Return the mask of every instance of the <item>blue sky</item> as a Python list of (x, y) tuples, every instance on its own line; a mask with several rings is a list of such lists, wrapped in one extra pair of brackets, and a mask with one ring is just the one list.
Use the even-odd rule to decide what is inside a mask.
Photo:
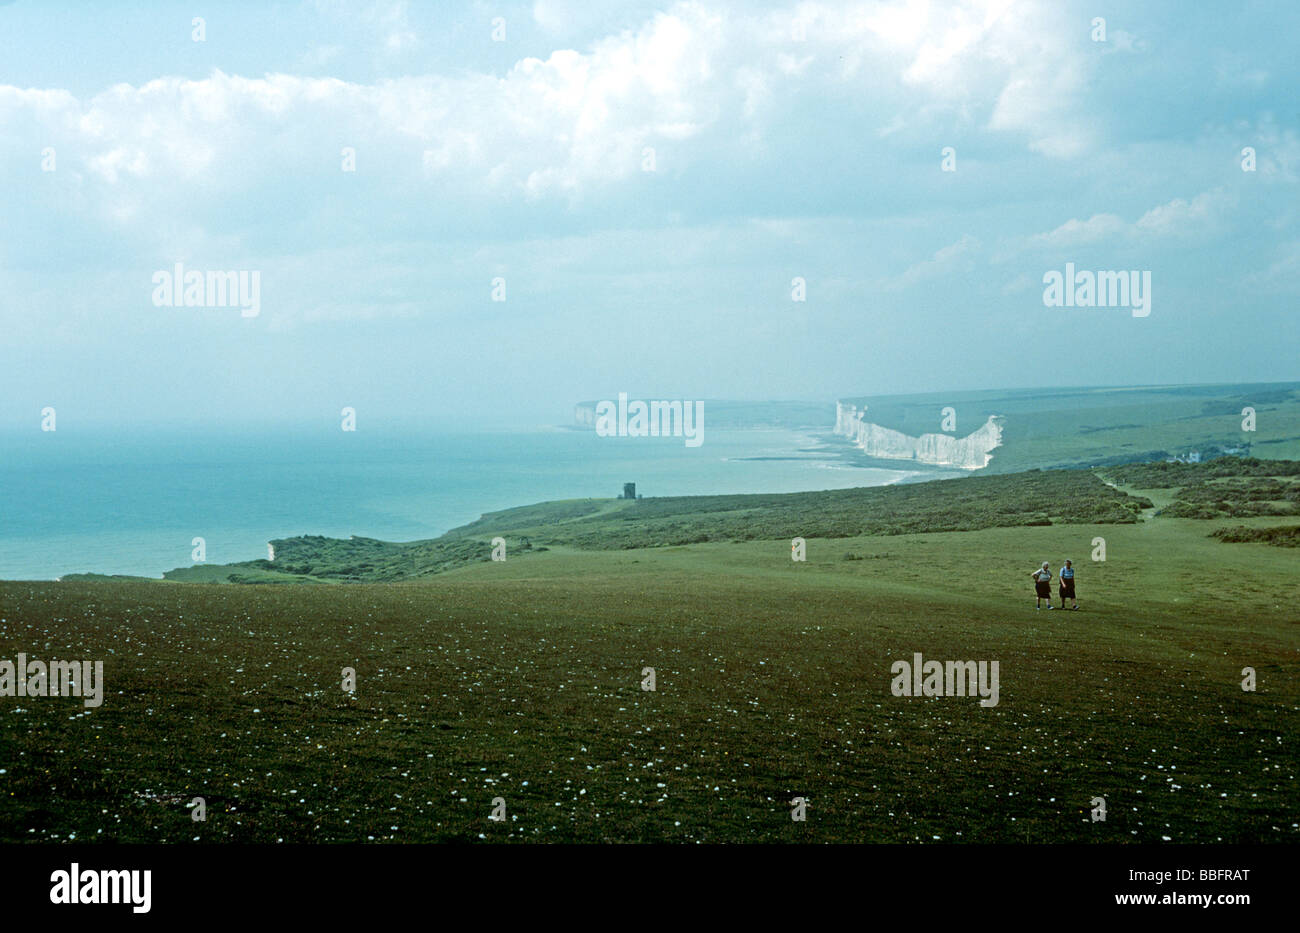
[[(1292, 4), (998, 2), (508, 3), (37, 4), (0, 2), (0, 427), (31, 428), (45, 405), (58, 408), (59, 426), (336, 420), (343, 405), (386, 419), (522, 425), (565, 420), (574, 401), (592, 398), (797, 398), (1001, 387), (1296, 380), (1300, 266), (1300, 66), (1294, 53), (1300, 8)], [(1152, 311), (1043, 307), (1043, 275), (1070, 262), (1082, 269), (1151, 271)], [(151, 276), (180, 262), (190, 269), (258, 271), (262, 310), (155, 307)], [(807, 301), (791, 301), (793, 278), (806, 280)], [(955, 149), (956, 171), (942, 171), (943, 147)], [(1242, 148), (1255, 149), (1255, 172), (1242, 171)], [(492, 301), (493, 279), (504, 278), (506, 301)], [(1106, 41), (1093, 41), (1094, 18), (1105, 18)], [(343, 171), (343, 149), (355, 150), (355, 171)], [(194, 41), (193, 17), (204, 17), (204, 41)]]

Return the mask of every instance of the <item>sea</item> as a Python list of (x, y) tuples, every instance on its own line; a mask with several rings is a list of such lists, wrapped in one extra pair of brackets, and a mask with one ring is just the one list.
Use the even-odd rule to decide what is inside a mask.
[(80, 432), (60, 424), (56, 432), (0, 436), (0, 580), (46, 580), (77, 572), (161, 577), (164, 571), (193, 564), (199, 537), (207, 564), (266, 558), (269, 540), (300, 535), (355, 536), (401, 541), (432, 538), (495, 510), (549, 500), (620, 496), (627, 482), (645, 497), (739, 493), (776, 493), (891, 484), (916, 478), (916, 471), (855, 464), (843, 456), (848, 443), (830, 436), (785, 429), (711, 430), (700, 447), (687, 447), (681, 438), (598, 437), (592, 430), (543, 429), (503, 432), (425, 431), (355, 432), (276, 428), (250, 431), (216, 431), (192, 427), (122, 432)]

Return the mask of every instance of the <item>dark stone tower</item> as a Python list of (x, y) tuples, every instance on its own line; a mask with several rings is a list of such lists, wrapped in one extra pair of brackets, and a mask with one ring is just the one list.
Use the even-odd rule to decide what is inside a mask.
[(635, 483), (625, 483), (623, 487), (623, 494), (622, 498), (627, 499), (636, 499), (636, 490)]

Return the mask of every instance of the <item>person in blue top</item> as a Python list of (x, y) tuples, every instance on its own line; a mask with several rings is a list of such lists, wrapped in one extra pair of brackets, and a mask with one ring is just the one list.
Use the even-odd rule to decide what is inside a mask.
[(1062, 603), (1061, 609), (1065, 609), (1065, 603), (1067, 598), (1073, 602), (1072, 609), (1077, 611), (1079, 607), (1075, 593), (1075, 573), (1070, 560), (1066, 560), (1059, 572), (1059, 593)]

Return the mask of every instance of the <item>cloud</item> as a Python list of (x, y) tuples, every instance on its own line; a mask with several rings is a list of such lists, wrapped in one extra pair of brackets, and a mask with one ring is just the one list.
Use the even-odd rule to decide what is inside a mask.
[[(0, 172), (30, 179), (41, 146), (58, 149), (59, 170), (36, 185), (0, 189), (0, 211), (45, 230), (43, 238), (11, 238), (0, 258), (35, 266), (56, 242), (89, 245), (97, 257), (149, 256), (149, 262), (276, 250), (309, 256), (394, 242), (504, 242), (544, 235), (590, 234), (641, 222), (660, 226), (724, 224), (738, 218), (898, 216), (913, 239), (892, 242), (885, 269), (869, 273), (894, 291), (974, 268), (983, 249), (1000, 262), (1007, 252), (1204, 237), (1224, 229), (1235, 200), (1222, 189), (1165, 201), (1167, 166), (1187, 153), (1186, 141), (1148, 138), (1124, 197), (1141, 197), (1138, 212), (1117, 210), (1106, 173), (1133, 163), (1134, 151), (1115, 147), (1061, 170), (1038, 154), (1069, 160), (1104, 142), (1098, 117), (1124, 104), (1090, 97), (1099, 49), (1087, 40), (1086, 24), (1057, 5), (988, 0), (853, 2), (810, 0), (768, 9), (690, 0), (644, 15), (619, 11), (635, 23), (565, 47), (551, 39), (541, 53), (492, 70), (448, 67), (429, 75), (413, 55), (400, 60), (409, 73), (367, 82), (308, 74), (165, 76), (79, 95), (61, 89), (0, 86)], [(1211, 140), (1224, 173), (1242, 144), (1259, 148), (1259, 172), (1246, 183), (1294, 181), (1300, 166), (1296, 134), (1265, 116)], [(402, 52), (421, 41), (405, 3), (371, 3), (357, 19), (362, 46)], [(1006, 212), (986, 227), (961, 219), (958, 229), (979, 230), (929, 255), (930, 248), (954, 236), (951, 216), (937, 226), (909, 205), (952, 206)], [(1085, 199), (1077, 216), (1045, 232), (1015, 213), (1015, 203), (1045, 202), (1056, 212), (1064, 189)], [(326, 31), (299, 57), (315, 71), (347, 61), (356, 49)], [(928, 186), (937, 174), (937, 146), (958, 143), (964, 160), (939, 201)], [(537, 24), (560, 32), (573, 0), (538, 0), (530, 9)], [(318, 302), (318, 318), (341, 315), (356, 299)], [(1206, 175), (1190, 172), (1176, 181), (1183, 191), (1204, 188)], [(340, 170), (344, 147), (356, 149), (357, 172)], [(656, 150), (657, 172), (642, 171), (645, 149)], [(521, 44), (489, 45), (480, 22), (484, 48), (505, 53)], [(330, 16), (341, 20), (344, 8), (322, 1)]]
[(1114, 30), (1108, 33), (1106, 48), (1101, 49), (1104, 54), (1145, 52), (1147, 47), (1146, 42), (1133, 34), (1123, 30)]
[(1245, 277), (1246, 284), (1271, 292), (1278, 292), (1286, 294), (1300, 294), (1300, 240), (1293, 240), (1278, 245), (1275, 251), (1276, 259), (1262, 270), (1251, 273)]
[(1106, 213), (1094, 215), (1085, 221), (1072, 219), (1051, 231), (1030, 236), (1026, 245), (1031, 248), (1056, 249), (1089, 244), (1115, 237), (1123, 233), (1126, 228), (1125, 222), (1117, 215)]
[(1021, 293), (1029, 290), (1034, 287), (1036, 283), (1026, 274), (1021, 273), (1002, 287), (1001, 294), (1005, 296), (1008, 295)]
[(961, 239), (936, 251), (931, 258), (912, 265), (896, 278), (887, 281), (881, 286), (887, 290), (902, 290), (918, 283), (963, 270), (971, 270), (974, 266), (973, 257), (980, 247), (980, 242), (975, 236), (963, 235)]
[[(167, 197), (202, 176), (204, 193), (215, 197), (245, 188), (251, 178), (295, 177), (312, 166), (335, 162), (342, 145), (357, 148), (359, 163), (417, 180), (421, 173), (440, 175), (449, 187), (528, 199), (570, 193), (640, 174), (643, 147), (684, 143), (719, 123), (743, 93), (718, 77), (714, 62), (724, 43), (716, 17), (695, 5), (683, 5), (675, 14), (658, 14), (637, 31), (598, 41), (589, 52), (560, 49), (543, 58), (523, 58), (502, 77), (476, 73), (447, 76), (407, 76), (370, 84), (284, 74), (247, 77), (216, 71), (201, 80), (165, 76), (137, 86), (118, 84), (84, 100), (60, 90), (27, 90), (0, 85), (0, 121), (30, 120), (37, 136), (58, 143), (64, 162), (99, 187), (87, 192), (104, 202), (124, 197), (142, 207), (152, 199), (146, 184)], [(395, 4), (372, 14), (393, 31), (397, 48), (407, 45), (403, 7)], [(0, 158), (17, 156), (16, 147), (0, 144)], [(678, 164), (690, 157), (678, 147)]]
[(344, 51), (342, 45), (328, 44), (313, 46), (299, 57), (299, 66), (306, 70), (314, 70), (323, 68), (337, 60)]
[(1300, 137), (1294, 128), (1280, 128), (1272, 114), (1267, 114), (1253, 127), (1248, 127), (1246, 136), (1242, 138), (1242, 146), (1249, 145), (1256, 149), (1257, 159), (1257, 173), (1261, 180), (1267, 183), (1295, 184), (1300, 182)]
[(1226, 211), (1235, 203), (1235, 199), (1219, 188), (1196, 196), (1189, 202), (1182, 199), (1176, 199), (1147, 211), (1134, 225), (1134, 232), (1141, 235), (1159, 237), (1200, 235), (1212, 231), (1222, 219)]
[(359, 5), (341, 0), (313, 0), (311, 6), (318, 15), (346, 25), (351, 35), (359, 33), (365, 37), (366, 43), (371, 49), (377, 49), (380, 55), (391, 57), (401, 55), (420, 46), (420, 40), (410, 21), (410, 6), (407, 0), (375, 0)]
[(1031, 235), (1009, 246), (1010, 255), (1025, 250), (1061, 250), (1103, 243), (1118, 243), (1147, 242), (1151, 240), (1202, 237), (1219, 231), (1237, 198), (1218, 188), (1196, 196), (1190, 201), (1177, 198), (1146, 211), (1137, 221), (1130, 223), (1114, 213), (1094, 214), (1086, 220), (1070, 219), (1051, 231)]
[[(118, 84), (83, 100), (61, 92), (0, 88), (0, 119), (17, 107), (47, 136), (61, 138), (81, 171), (110, 187), (201, 178), (213, 195), (246, 189), (250, 179), (326, 161), (344, 145), (357, 146), (370, 166), (384, 165), (399, 178), (435, 177), (456, 191), (528, 199), (595, 196), (608, 184), (640, 177), (644, 149), (670, 147), (674, 172), (721, 154), (744, 160), (782, 136), (774, 121), (828, 94), (858, 94), (869, 89), (871, 121), (883, 127), (909, 113), (965, 112), (979, 100), (998, 99), (988, 119), (989, 128), (1026, 134), (1031, 148), (1059, 155), (1075, 154), (1090, 136), (1072, 107), (1085, 70), (1035, 10), (1028, 13), (1004, 0), (969, 0), (942, 6), (912, 1), (880, 4), (805, 2), (783, 10), (755, 14), (686, 1), (578, 49), (557, 48), (544, 57), (524, 57), (502, 75), (465, 71), (439, 75), (407, 75), (370, 84), (278, 73), (253, 78), (216, 71), (202, 80), (165, 76), (138, 85)], [(372, 3), (361, 9), (359, 27), (392, 53), (404, 53), (419, 44), (405, 3)], [(118, 201), (118, 215), (146, 217), (147, 192), (99, 192), (104, 201)], [(299, 58), (307, 70), (318, 70), (342, 56), (337, 44), (314, 46)], [(565, 8), (556, 0), (538, 0), (533, 18), (552, 25)], [(319, 8), (337, 17), (336, 5), (322, 0)], [(797, 21), (804, 32), (798, 41), (791, 34)], [(120, 210), (123, 200), (141, 211)]]

